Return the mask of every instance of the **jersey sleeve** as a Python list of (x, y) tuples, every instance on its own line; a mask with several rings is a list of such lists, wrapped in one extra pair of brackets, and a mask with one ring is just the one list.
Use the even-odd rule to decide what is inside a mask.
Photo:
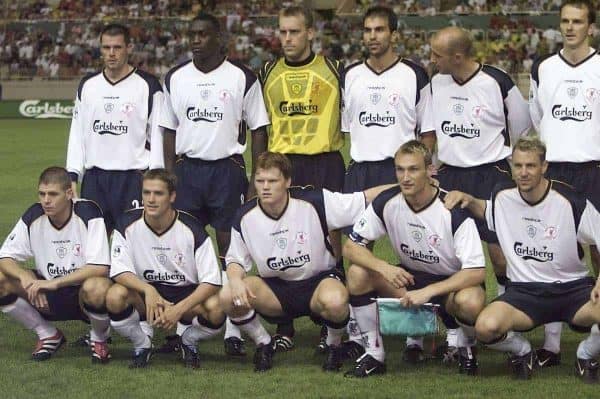
[(196, 267), (198, 271), (198, 279), (199, 283), (207, 283), (212, 285), (221, 286), (222, 284), (221, 269), (217, 259), (215, 251), (210, 238), (208, 238), (195, 250), (195, 257)]
[(600, 233), (598, 227), (600, 224), (600, 213), (589, 200), (586, 200), (586, 205), (582, 214), (577, 231), (577, 240), (583, 244), (600, 246)]
[(22, 262), (32, 258), (34, 255), (31, 246), (29, 234), (27, 226), (20, 218), (5, 240), (0, 250), (0, 258), (11, 258), (17, 261)]
[(485, 216), (486, 223), (489, 230), (495, 232), (495, 226), (493, 212), (492, 201), (487, 199), (486, 203)]
[(529, 112), (532, 125), (539, 134), (540, 130), (540, 125), (543, 114), (541, 106), (539, 102), (538, 93), (538, 85), (535, 79), (530, 75), (529, 103)]
[(354, 225), (351, 233), (349, 239), (358, 244), (365, 246), (383, 236), (386, 234), (386, 229), (383, 221), (378, 217), (371, 203), (361, 215), (358, 220)]
[(338, 229), (343, 227), (352, 226), (358, 218), (359, 215), (365, 210), (366, 200), (363, 192), (358, 192), (347, 194), (332, 192), (324, 189), (323, 192), (325, 211), (328, 228), (332, 230)]
[(341, 131), (346, 133), (350, 133), (351, 120), (352, 116), (350, 112), (350, 98), (346, 95), (347, 91), (347, 74), (345, 73), (341, 78), (340, 93), (341, 91)]
[(527, 104), (527, 103), (516, 85), (509, 90), (507, 97), (504, 100), (505, 105), (508, 112), (507, 116), (509, 133), (512, 143), (515, 143), (519, 138), (527, 133), (531, 126), (531, 120)]
[(418, 128), (420, 133), (425, 133), (435, 131), (435, 124), (433, 116), (433, 105), (431, 87), (430, 81), (427, 85), (420, 89), (420, 97), (418, 103), (416, 104), (417, 120)]
[(75, 99), (69, 135), (67, 151), (66, 168), (71, 175), (73, 180), (75, 180), (75, 174), (79, 180), (82, 178), (84, 172), (85, 156), (85, 151), (83, 137), (83, 120), (85, 116), (83, 114), (82, 105), (78, 94)]
[(231, 239), (229, 248), (226, 255), (226, 266), (232, 263), (236, 263), (242, 266), (247, 273), (252, 269), (252, 258), (250, 253), (240, 232), (232, 226), (231, 233)]
[(110, 254), (107, 233), (104, 221), (102, 218), (95, 218), (88, 221), (87, 228), (87, 232), (86, 247), (84, 251), (85, 254), (86, 264), (101, 265), (110, 266)]
[(466, 218), (458, 228), (454, 234), (454, 247), (456, 255), (461, 262), (462, 269), (477, 268), (485, 268), (485, 257), (481, 243), (481, 239), (477, 230), (474, 220), (470, 218)]
[(266, 109), (261, 86), (257, 78), (244, 96), (243, 105), (243, 118), (246, 122), (251, 130), (254, 130), (263, 126), (266, 126), (270, 124), (269, 118)]
[(136, 273), (132, 257), (126, 240), (116, 228), (113, 234), (111, 246), (111, 257), (110, 278), (114, 278), (119, 275), (126, 272)]
[(161, 127), (173, 130), (176, 130), (179, 125), (179, 122), (175, 112), (175, 107), (171, 95), (165, 84), (163, 88), (163, 103), (160, 110), (159, 124)]
[(148, 118), (147, 133), (147, 140), (150, 144), (150, 169), (162, 168), (164, 167), (163, 144), (163, 130), (160, 126), (160, 121), (161, 111), (164, 105), (164, 96), (162, 91), (158, 90), (153, 94), (153, 102), (152, 100), (153, 108)]

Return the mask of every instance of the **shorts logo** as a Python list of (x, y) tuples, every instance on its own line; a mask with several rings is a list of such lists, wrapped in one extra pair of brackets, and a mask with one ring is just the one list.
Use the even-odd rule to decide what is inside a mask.
[(304, 232), (297, 232), (296, 235), (295, 239), (296, 243), (303, 245), (304, 244), (308, 241), (308, 234)]
[(104, 109), (107, 114), (112, 112), (114, 109), (114, 104), (112, 103), (108, 103), (104, 104)]
[(531, 238), (535, 237), (535, 236), (537, 232), (537, 228), (535, 226), (531, 225), (527, 226), (527, 235)]
[(552, 226), (549, 226), (544, 229), (544, 238), (549, 240), (553, 240), (557, 238), (558, 234), (558, 231), (556, 227)]
[(162, 265), (166, 265), (168, 261), (168, 256), (163, 253), (161, 253), (156, 256), (158, 262)]
[(577, 87), (571, 87), (567, 88), (567, 93), (570, 98), (573, 99), (577, 96), (579, 91)]
[(211, 91), (209, 90), (202, 90), (200, 94), (202, 99), (206, 101), (207, 100), (208, 100), (211, 94)]
[(185, 275), (181, 274), (176, 271), (171, 274), (167, 272), (155, 272), (154, 270), (148, 269), (143, 272), (143, 278), (150, 282), (159, 282), (162, 284), (166, 284), (175, 285), (181, 282), (186, 281)]
[(441, 244), (442, 239), (439, 235), (435, 234), (433, 234), (428, 237), (428, 243), (430, 247), (438, 248)]
[(279, 248), (283, 250), (284, 249), (287, 247), (287, 239), (283, 237), (281, 237), (276, 239), (276, 244)]
[(464, 110), (464, 106), (463, 105), (458, 103), (459, 104), (454, 104), (452, 108), (453, 112), (457, 115), (461, 115), (462, 114)]
[(288, 256), (279, 258), (273, 257), (267, 259), (267, 267), (272, 270), (282, 272), (288, 269), (293, 268), (299, 268), (303, 266), (310, 261), (310, 254), (300, 254), (299, 256), (295, 257)]
[(81, 256), (81, 245), (79, 244), (74, 244), (72, 250), (74, 256)]
[(412, 238), (417, 242), (420, 242), (422, 238), (422, 233), (418, 231), (412, 231), (411, 234)]
[(112, 256), (115, 258), (119, 257), (121, 253), (121, 246), (117, 245), (115, 247), (114, 245), (112, 252)]
[(379, 103), (382, 97), (380, 93), (371, 93), (369, 97), (372, 104), (375, 105)]
[(67, 248), (63, 247), (58, 247), (56, 250), (58, 257), (62, 259), (63, 258), (67, 255)]

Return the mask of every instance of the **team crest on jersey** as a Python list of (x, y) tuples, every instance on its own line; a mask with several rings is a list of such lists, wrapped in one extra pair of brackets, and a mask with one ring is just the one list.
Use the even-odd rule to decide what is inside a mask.
[(168, 259), (167, 255), (163, 254), (165, 253), (161, 253), (156, 256), (157, 260), (160, 264), (164, 266), (167, 263)]
[(547, 226), (544, 230), (544, 238), (550, 240), (554, 240), (558, 235), (558, 231), (556, 227), (552, 226)]
[(178, 266), (182, 266), (182, 265), (184, 261), (184, 257), (182, 253), (179, 253), (174, 256), (174, 263)]
[(290, 87), (292, 93), (296, 95), (299, 95), (302, 91), (302, 85), (299, 83), (292, 83)]
[(283, 250), (284, 249), (287, 247), (287, 239), (284, 237), (280, 237), (278, 238), (277, 238), (275, 242), (276, 242), (277, 247), (278, 247)]
[(482, 106), (477, 105), (479, 106), (474, 106), (472, 110), (472, 115), (473, 117), (478, 119), (482, 117), (485, 108)]
[(535, 236), (537, 232), (537, 228), (535, 226), (531, 225), (527, 226), (527, 235), (531, 238), (535, 237)]
[(124, 103), (121, 108), (121, 112), (127, 116), (129, 116), (135, 109), (135, 104), (131, 103)]
[(575, 98), (578, 94), (579, 90), (577, 87), (571, 87), (567, 88), (567, 94), (571, 99)]
[(115, 258), (119, 257), (121, 253), (121, 246), (117, 245), (116, 244), (113, 248), (112, 252), (112, 256)]
[(63, 247), (58, 247), (56, 250), (56, 252), (59, 258), (64, 258), (67, 254), (68, 251), (67, 248)]
[(464, 110), (464, 106), (461, 104), (454, 104), (452, 108), (453, 112), (457, 115), (461, 115), (462, 114)]
[(76, 256), (81, 256), (81, 245), (79, 244), (74, 244), (72, 250), (73, 255)]
[(442, 239), (439, 235), (435, 234), (433, 234), (428, 237), (428, 243), (430, 247), (439, 247), (441, 244)]
[(219, 100), (222, 102), (226, 102), (230, 101), (232, 97), (231, 93), (227, 90), (221, 90), (219, 94)]
[(297, 232), (296, 235), (295, 239), (296, 243), (303, 245), (304, 244), (308, 241), (308, 234), (304, 232)]
[(202, 90), (200, 93), (201, 98), (206, 101), (207, 100), (208, 100), (211, 94), (211, 91), (209, 90)]
[(379, 103), (382, 97), (380, 93), (371, 93), (370, 96), (370, 100), (373, 105), (375, 105)]
[(400, 95), (396, 93), (393, 93), (389, 95), (388, 99), (388, 103), (392, 106), (396, 106), (399, 104), (400, 100)]
[(595, 103), (598, 98), (600, 95), (600, 91), (594, 88), (587, 88), (585, 92), (585, 98), (588, 103), (591, 104)]
[(417, 242), (420, 242), (422, 238), (422, 233), (418, 231), (412, 231), (411, 234), (412, 238)]
[(104, 109), (106, 113), (111, 113), (114, 109), (114, 104), (112, 103), (105, 103), (104, 105)]

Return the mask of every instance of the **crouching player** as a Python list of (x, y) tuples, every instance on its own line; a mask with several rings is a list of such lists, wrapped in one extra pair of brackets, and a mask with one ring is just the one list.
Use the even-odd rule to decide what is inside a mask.
[[(92, 201), (73, 199), (70, 177), (65, 169), (58, 167), (51, 167), (44, 170), (39, 178), (38, 189), (39, 202), (31, 206), (22, 216), (0, 249), (0, 309), (26, 328), (35, 332), (39, 339), (32, 355), (33, 360), (40, 361), (49, 359), (66, 341), (62, 332), (52, 325), (50, 321), (76, 320), (89, 321), (91, 325), (92, 362), (106, 363), (110, 356), (106, 342), (109, 336), (110, 326), (105, 304), (105, 296), (111, 281), (107, 278), (110, 259), (106, 229), (100, 208)], [(35, 262), (35, 270), (30, 270), (18, 265), (32, 258)]]
[[(375, 296), (401, 298), (405, 306), (418, 306), (428, 302), (440, 304), (441, 310), (455, 317), (462, 326), (458, 333), (459, 359), (459, 371), (469, 374), (477, 373), (477, 362), (471, 350), (474, 340), (474, 323), (484, 305), (485, 293), (482, 286), (485, 276), (485, 259), (475, 223), (464, 210), (447, 211), (442, 201), (444, 192), (430, 183), (428, 168), (431, 164), (431, 155), (424, 144), (413, 140), (402, 145), (396, 153), (394, 160), (399, 187), (390, 188), (379, 195), (358, 220), (344, 248), (344, 254), (353, 264), (348, 271), (347, 280), (353, 317), (349, 329), (352, 340), (363, 347), (365, 353), (357, 359), (355, 366), (345, 374), (352, 377), (367, 377), (373, 374), (383, 374), (386, 370), (384, 360), (385, 354), (377, 320)], [(393, 266), (375, 256), (366, 246), (371, 242), (387, 234), (400, 260), (400, 265)]]
[[(112, 240), (110, 277), (116, 282), (107, 293), (106, 301), (113, 329), (133, 343), (134, 350), (131, 368), (146, 367), (152, 355), (152, 325), (169, 330), (179, 322), (189, 325), (182, 335), (182, 355), (186, 367), (198, 368), (200, 364), (196, 342), (217, 335), (226, 318), (219, 307), (217, 293), (221, 285), (221, 271), (210, 239), (200, 223), (193, 217), (172, 207), (175, 198), (176, 176), (163, 169), (153, 169), (144, 174), (142, 188), (143, 209), (134, 209), (123, 214), (117, 224)], [(141, 321), (144, 317), (148, 322)]]
[(510, 331), (526, 331), (550, 322), (567, 322), (575, 331), (591, 331), (590, 336), (579, 344), (574, 372), (586, 382), (597, 382), (599, 365), (596, 359), (600, 352), (600, 334), (596, 326), (600, 321), (600, 282), (593, 280), (583, 259), (581, 244), (600, 245), (600, 215), (592, 203), (565, 184), (544, 178), (547, 168), (545, 144), (535, 137), (519, 139), (514, 147), (512, 157), (512, 173), (514, 182), (496, 185), (489, 202), (458, 192), (450, 192), (446, 198), (446, 207), (451, 208), (457, 205), (470, 210), (474, 216), (486, 220), (490, 229), (496, 232), (508, 262), (507, 275), (510, 281), (505, 293), (499, 296), (482, 311), (477, 320), (476, 327), (477, 338), (492, 348), (511, 353), (511, 365), (515, 378), (530, 379), (536, 360), (536, 353), (526, 338)]
[[(328, 232), (352, 224), (365, 207), (365, 202), (382, 190), (378, 188), (351, 194), (340, 194), (321, 189), (290, 188), (292, 168), (287, 156), (277, 153), (265, 152), (258, 157), (254, 182), (258, 197), (244, 204), (238, 212), (232, 226), (231, 243), (226, 257), (228, 282), (220, 293), (221, 305), (231, 320), (252, 338), (257, 346), (254, 358), (255, 371), (265, 371), (271, 368), (274, 351), (270, 336), (256, 316), (256, 312), (272, 323), (285, 321), (302, 316), (310, 316), (314, 319), (322, 320), (328, 331), (327, 339), (328, 357), (322, 368), (327, 371), (337, 371), (341, 368), (340, 343), (349, 317), (348, 294), (341, 277), (336, 268), (336, 262)], [(258, 276), (247, 276), (254, 261), (257, 266)]]

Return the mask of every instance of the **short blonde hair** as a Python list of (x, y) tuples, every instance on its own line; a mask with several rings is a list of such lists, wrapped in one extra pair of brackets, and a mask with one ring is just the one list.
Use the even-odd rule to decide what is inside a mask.
[(516, 150), (524, 152), (536, 152), (539, 156), (541, 162), (544, 162), (546, 158), (546, 146), (542, 140), (537, 136), (526, 136), (518, 139), (513, 148), (513, 155)]
[(432, 164), (432, 155), (428, 148), (421, 142), (417, 140), (410, 140), (399, 147), (394, 156), (396, 159), (399, 155), (408, 154), (418, 154), (422, 155), (425, 163), (426, 168)]

